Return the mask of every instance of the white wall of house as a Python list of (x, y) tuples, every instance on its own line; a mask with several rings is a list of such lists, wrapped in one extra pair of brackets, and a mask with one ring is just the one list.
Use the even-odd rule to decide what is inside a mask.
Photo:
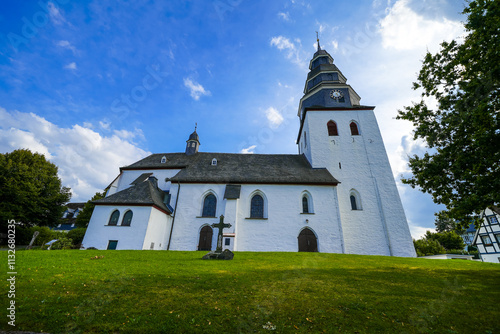
[[(84, 248), (94, 247), (98, 249), (107, 249), (110, 240), (118, 240), (117, 250), (128, 249), (142, 250), (151, 215), (153, 208), (148, 206), (122, 206), (96, 205), (91, 218), (84, 238), (82, 243)], [(130, 226), (121, 226), (122, 220), (126, 211), (133, 210), (133, 217)], [(108, 222), (114, 210), (119, 210), (120, 214), (119, 220), (117, 226), (109, 226)]]
[[(490, 209), (486, 209), (484, 218), (480, 228), (477, 232), (476, 241), (476, 245), (483, 261), (486, 262), (500, 263), (500, 217)], [(484, 242), (489, 239), (489, 244)]]
[(172, 217), (157, 209), (153, 207), (150, 217), (146, 233), (144, 240), (143, 249), (158, 250), (166, 250), (172, 218)]

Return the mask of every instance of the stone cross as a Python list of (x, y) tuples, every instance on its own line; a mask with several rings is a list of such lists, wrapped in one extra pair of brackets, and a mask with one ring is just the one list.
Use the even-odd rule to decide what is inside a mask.
[(229, 224), (225, 224), (224, 221), (224, 217), (222, 214), (220, 217), (220, 222), (217, 224), (211, 224), (212, 228), (218, 228), (219, 230), (218, 235), (216, 252), (218, 253), (222, 252), (222, 248), (223, 230), (225, 228), (229, 228), (233, 225)]
[(28, 249), (28, 250), (32, 248), (32, 246), (35, 240), (39, 234), (39, 231), (35, 231), (33, 235), (32, 239), (30, 243), (26, 249)]

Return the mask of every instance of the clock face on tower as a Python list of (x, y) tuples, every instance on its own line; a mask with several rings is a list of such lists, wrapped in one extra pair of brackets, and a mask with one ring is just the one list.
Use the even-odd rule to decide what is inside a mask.
[(343, 93), (339, 90), (332, 90), (330, 93), (330, 97), (337, 100), (342, 98), (343, 97)]

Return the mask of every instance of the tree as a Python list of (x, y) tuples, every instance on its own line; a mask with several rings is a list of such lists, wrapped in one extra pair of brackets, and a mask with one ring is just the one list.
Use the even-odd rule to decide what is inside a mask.
[(93, 212), (95, 206), (96, 205), (92, 202), (105, 197), (106, 190), (101, 193), (97, 192), (96, 193), (84, 206), (81, 212), (77, 215), (75, 224), (79, 227), (83, 227), (83, 228), (87, 227)]
[(422, 238), (418, 240), (413, 240), (414, 245), (416, 252), (418, 256), (427, 256), (431, 255), (444, 254), (446, 251), (442, 245), (436, 240), (429, 240), (425, 238)]
[(457, 227), (455, 220), (449, 217), (446, 211), (441, 211), (439, 212), (434, 214), (436, 217), (435, 221), (436, 229), (438, 233), (450, 231), (454, 231)]
[(444, 232), (440, 233), (434, 233), (427, 231), (424, 237), (428, 240), (434, 240), (439, 242), (446, 250), (451, 250), (462, 249), (466, 246), (461, 236), (453, 231)]
[[(473, 0), (463, 12), (468, 17), (464, 27), (468, 33), (461, 45), (455, 41), (442, 43), (440, 52), (434, 55), (427, 53), (417, 79), (413, 86), (415, 90), (422, 89), (421, 101), (399, 111), (397, 118), (411, 121), (415, 127), (414, 139), (423, 139), (429, 149), (423, 156), (415, 155), (409, 159), (409, 165), (413, 173), (412, 177), (402, 179), (403, 182), (432, 195), (435, 202), (446, 206), (448, 216), (457, 220), (458, 224), (466, 228), (470, 221), (469, 215), (478, 216), (481, 211), (500, 202), (500, 125), (499, 121), (500, 99), (500, 1), (492, 0)], [(437, 107), (433, 109), (427, 105), (427, 101), (436, 100)]]
[(32, 152), (26, 149), (19, 149), (10, 153), (0, 154), (0, 218), (2, 227), (10, 220), (14, 220), (24, 226), (55, 226), (62, 214), (64, 209), (63, 204), (69, 201), (71, 196), (70, 189), (61, 185), (61, 181), (57, 175), (58, 167), (46, 160), (42, 154)]

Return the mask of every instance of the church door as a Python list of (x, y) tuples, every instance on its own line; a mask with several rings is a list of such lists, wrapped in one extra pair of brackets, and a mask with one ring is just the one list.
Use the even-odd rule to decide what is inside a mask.
[(304, 228), (298, 236), (299, 252), (318, 252), (317, 241), (317, 239), (315, 235), (309, 228)]
[(211, 227), (209, 226), (205, 226), (201, 229), (200, 233), (200, 237), (198, 246), (198, 250), (203, 250), (210, 251), (212, 247), (212, 241), (213, 231)]

